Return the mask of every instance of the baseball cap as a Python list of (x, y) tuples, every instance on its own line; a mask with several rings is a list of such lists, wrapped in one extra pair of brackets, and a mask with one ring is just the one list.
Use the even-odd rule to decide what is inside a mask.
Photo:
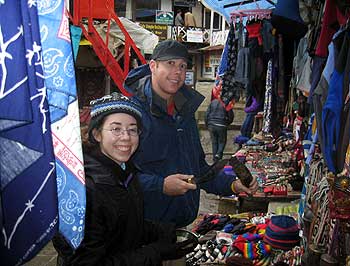
[(183, 59), (187, 62), (189, 60), (189, 56), (188, 51), (186, 46), (177, 41), (169, 39), (158, 43), (153, 52), (151, 59), (156, 60), (162, 61), (174, 59)]

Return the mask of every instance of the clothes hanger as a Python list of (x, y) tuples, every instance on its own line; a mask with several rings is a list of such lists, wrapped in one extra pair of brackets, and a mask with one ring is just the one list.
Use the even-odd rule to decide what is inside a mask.
[(242, 1), (236, 10), (231, 12), (230, 14), (232, 20), (236, 20), (239, 17), (241, 21), (243, 18), (244, 17), (248, 17), (248, 20), (250, 17), (254, 17), (257, 19), (271, 18), (272, 9), (264, 9), (260, 8), (259, 3), (254, 0), (255, 3), (257, 7), (256, 9), (240, 9), (241, 6), (244, 1)]

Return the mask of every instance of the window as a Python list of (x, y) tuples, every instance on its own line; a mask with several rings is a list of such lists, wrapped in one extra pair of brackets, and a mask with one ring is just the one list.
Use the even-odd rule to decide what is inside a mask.
[[(204, 13), (205, 11), (204, 18), (205, 16), (204, 27), (208, 29), (210, 28), (211, 13), (211, 10), (206, 8), (205, 7)], [(217, 29), (217, 30), (221, 29), (220, 19), (220, 15), (218, 13), (214, 12), (214, 18), (213, 25), (213, 29)]]
[(146, 0), (148, 1), (142, 0), (132, 0), (133, 4), (134, 16), (136, 21), (152, 22), (156, 22), (155, 21), (156, 10), (160, 10), (160, 0)]
[(121, 17), (125, 17), (126, 15), (126, 1), (128, 0), (114, 0), (114, 5), (116, 14)]

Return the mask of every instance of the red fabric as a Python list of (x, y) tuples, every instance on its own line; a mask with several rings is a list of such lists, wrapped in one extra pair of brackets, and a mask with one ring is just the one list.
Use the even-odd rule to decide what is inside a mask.
[(211, 96), (211, 100), (218, 99), (222, 104), (225, 108), (227, 112), (234, 108), (235, 100), (233, 99), (231, 100), (226, 107), (225, 106), (221, 99), (221, 95), (222, 87), (222, 81), (220, 81), (218, 85), (214, 86), (214, 88), (212, 90)]
[(248, 32), (248, 37), (249, 39), (254, 38), (258, 38), (258, 41), (259, 45), (262, 45), (263, 42), (261, 33), (260, 32), (262, 27), (261, 23), (253, 23), (255, 24), (246, 25), (246, 28)]
[(79, 110), (80, 122), (83, 125), (87, 125), (89, 124), (91, 119), (90, 112), (90, 108), (88, 107), (84, 107), (84, 108)]
[(315, 54), (318, 56), (323, 57), (327, 57), (328, 55), (328, 46), (330, 43), (334, 34), (337, 31), (331, 26), (337, 23), (340, 25), (344, 25), (349, 17), (350, 17), (348, 13), (346, 17), (340, 12), (335, 3), (337, 1), (333, 0), (326, 0), (325, 9), (322, 24), (320, 36), (317, 45)]
[(174, 113), (175, 107), (175, 103), (174, 102), (170, 103), (167, 107), (167, 112), (169, 115), (173, 115)]
[(218, 224), (219, 223), (219, 219), (215, 219), (210, 222), (212, 224)]

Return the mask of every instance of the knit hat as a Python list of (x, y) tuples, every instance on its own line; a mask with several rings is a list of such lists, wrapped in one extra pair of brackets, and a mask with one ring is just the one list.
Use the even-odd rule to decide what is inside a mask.
[(232, 245), (236, 248), (241, 252), (244, 258), (251, 259), (262, 259), (269, 256), (271, 252), (271, 246), (267, 244), (262, 241), (254, 242), (250, 242), (246, 241), (246, 242), (236, 242)]
[(155, 60), (164, 61), (174, 59), (183, 59), (188, 62), (189, 56), (188, 51), (186, 46), (177, 41), (168, 39), (170, 40), (165, 40), (157, 44), (155, 48), (151, 57), (151, 59)]
[(298, 245), (300, 241), (299, 234), (299, 228), (295, 219), (292, 217), (284, 215), (279, 215), (277, 216), (273, 216), (270, 221), (266, 229), (264, 238), (264, 242), (270, 244), (273, 248), (285, 250), (289, 250)]
[(136, 120), (138, 128), (142, 129), (142, 122), (141, 124), (142, 115), (141, 106), (137, 103), (129, 98), (117, 92), (113, 92), (112, 94), (104, 96), (98, 99), (90, 101), (91, 110), (90, 114), (91, 118), (88, 131), (89, 133), (89, 141), (95, 144), (96, 142), (92, 134), (93, 128), (99, 128), (102, 124), (105, 117), (111, 114), (116, 113), (125, 113), (133, 116)]

